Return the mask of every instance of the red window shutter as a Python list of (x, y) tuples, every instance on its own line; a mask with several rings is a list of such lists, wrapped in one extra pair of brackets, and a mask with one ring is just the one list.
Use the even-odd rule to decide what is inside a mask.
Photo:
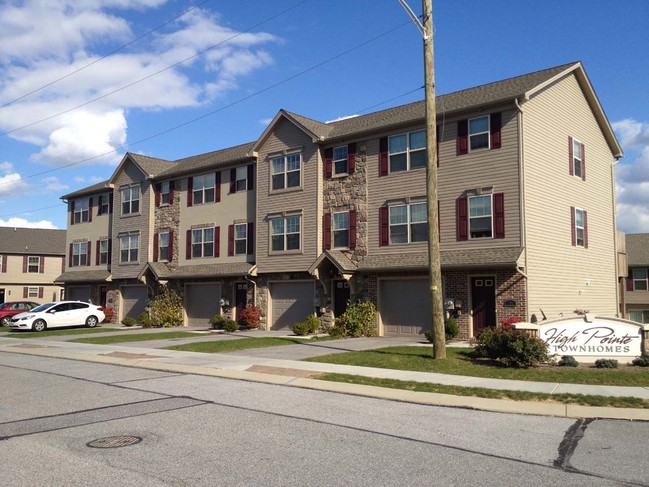
[(159, 258), (159, 233), (155, 233), (154, 235), (153, 242), (153, 260), (154, 262), (158, 262)]
[(568, 138), (569, 144), (569, 173), (572, 177), (574, 174), (574, 170), (573, 149), (573, 139), (570, 135)]
[(327, 250), (331, 249), (331, 213), (327, 213), (323, 215), (323, 249)]
[(381, 137), (379, 143), (379, 176), (388, 176), (388, 137)]
[(39, 273), (44, 273), (45, 256), (41, 255), (39, 261)]
[(173, 242), (174, 234), (173, 230), (169, 230), (168, 245), (168, 260), (171, 261), (173, 260)]
[(326, 178), (330, 178), (332, 177), (333, 169), (333, 148), (327, 148), (324, 152), (325, 172), (325, 176)]
[(462, 155), (468, 153), (468, 120), (464, 119), (457, 122), (457, 155)]
[(28, 296), (28, 287), (23, 287), (23, 298), (27, 298)]
[(570, 209), (571, 217), (571, 232), (572, 246), (576, 246), (576, 234), (575, 213), (575, 207), (571, 205)]
[(91, 197), (89, 198), (88, 211), (88, 221), (91, 222), (92, 222), (93, 204), (93, 198)]
[(73, 245), (71, 242), (69, 245), (69, 267), (71, 268), (73, 265)]
[(174, 198), (175, 181), (170, 181), (169, 184), (169, 204), (173, 204)]
[(356, 248), (357, 234), (357, 215), (356, 210), (349, 210), (349, 246), (350, 250), (354, 250)]
[(231, 168), (230, 173), (230, 193), (236, 193), (236, 168)]
[(504, 198), (504, 193), (496, 193), (493, 195), (494, 213), (494, 238), (499, 239), (505, 238), (505, 221)]
[(379, 246), (389, 246), (389, 209), (387, 206), (379, 207), (379, 220), (380, 232), (379, 230), (380, 239)]
[(155, 183), (155, 206), (158, 207), (160, 206), (161, 200), (161, 183), (157, 183), (156, 185)]
[(193, 203), (193, 177), (188, 177), (187, 201), (187, 207), (191, 207)]
[(351, 143), (349, 144), (348, 145), (348, 174), (353, 174), (355, 171), (356, 154), (357, 150), (356, 147), (356, 143)]
[(109, 213), (113, 214), (113, 193), (110, 193), (109, 196)]
[(235, 247), (234, 234), (235, 226), (233, 225), (229, 225), (228, 228), (228, 256), (233, 256), (235, 252)]
[(491, 144), (491, 149), (497, 149), (501, 148), (501, 135), (502, 115), (499, 111), (490, 115), (490, 122)]
[(188, 260), (192, 258), (192, 231), (190, 228), (186, 233), (186, 259), (189, 259)]
[(254, 190), (254, 165), (250, 164), (247, 168), (247, 190), (250, 191)]
[(215, 186), (216, 184), (215, 193), (215, 202), (220, 202), (221, 200), (221, 173), (220, 171), (215, 173)]
[(630, 268), (629, 270), (629, 274), (627, 278), (626, 279), (626, 290), (628, 291), (632, 291), (634, 290), (633, 283), (632, 272)]
[(38, 292), (38, 296), (39, 298), (43, 298), (44, 290), (44, 288), (43, 287), (39, 287)]
[(2, 258), (2, 272), (5, 273), (7, 272), (7, 255), (3, 255)]
[(220, 253), (220, 227), (215, 227), (214, 232), (214, 257), (219, 257)]
[(583, 143), (581, 145), (582, 166), (582, 180), (585, 181), (586, 177), (586, 172), (585, 153), (585, 147)]
[(100, 265), (100, 240), (97, 240), (96, 243), (96, 250), (95, 265)]
[(23, 256), (23, 273), (27, 273), (28, 269), (28, 256), (24, 255), (26, 256)]
[(90, 241), (86, 241), (86, 249), (87, 255), (86, 262), (86, 266), (90, 266), (91, 264), (91, 243)]
[(109, 239), (108, 242), (108, 246), (107, 253), (108, 251), (107, 260), (107, 264), (111, 264), (112, 258), (112, 240)]
[(436, 153), (437, 161), (436, 166), (439, 167), (440, 163), (439, 157), (440, 139), (440, 135), (441, 131), (439, 125), (437, 125), (436, 128)]
[(457, 241), (464, 241), (468, 240), (468, 199), (465, 197), (459, 197), (456, 202)]
[(252, 256), (255, 252), (254, 251), (254, 243), (255, 229), (254, 231), (255, 226), (254, 222), (249, 222), (247, 225), (247, 254)]
[(584, 248), (588, 248), (588, 230), (587, 215), (587, 211), (583, 209), (583, 214), (584, 234)]
[(75, 201), (73, 200), (71, 201), (70, 202), (70, 225), (73, 225), (74, 223), (74, 217), (75, 205)]

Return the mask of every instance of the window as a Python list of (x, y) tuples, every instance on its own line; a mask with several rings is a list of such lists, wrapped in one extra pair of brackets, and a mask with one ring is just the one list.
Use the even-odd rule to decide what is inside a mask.
[(37, 287), (29, 287), (28, 290), (28, 296), (26, 297), (33, 298), (38, 298), (39, 296), (39, 288)]
[(486, 195), (484, 196), (473, 196), (468, 198), (469, 214), (469, 236), (471, 239), (482, 238), (491, 238), (493, 234), (492, 231), (492, 195)]
[(271, 250), (275, 252), (287, 251), (300, 249), (300, 234), (301, 216), (289, 216), (291, 217), (279, 218), (271, 219)]
[(192, 258), (210, 257), (214, 256), (214, 227), (204, 228), (192, 229)]
[(649, 310), (630, 310), (629, 313), (629, 319), (636, 322), (645, 324), (649, 324)]
[(89, 199), (76, 200), (73, 207), (74, 208), (73, 223), (89, 222)]
[(88, 242), (76, 242), (72, 244), (72, 266), (88, 266)]
[(347, 146), (341, 146), (333, 148), (333, 172), (335, 175), (346, 174), (348, 171), (348, 150)]
[(120, 243), (120, 263), (133, 263), (138, 262), (139, 234), (135, 233), (132, 234), (122, 235), (119, 237)]
[(170, 260), (169, 250), (169, 246), (170, 236), (169, 232), (158, 233), (158, 249), (157, 260), (166, 261)]
[(137, 214), (140, 210), (140, 190), (139, 186), (132, 186), (132, 187), (121, 188), (122, 210), (122, 215)]
[(247, 166), (236, 167), (235, 178), (235, 188), (236, 192), (245, 191), (247, 190), (247, 178), (248, 170)]
[(389, 226), (390, 244), (397, 244), (427, 241), (427, 212), (426, 203), (416, 203), (408, 205), (397, 205), (389, 207)]
[(164, 182), (160, 183), (160, 204), (170, 204), (170, 182), (166, 181), (168, 182)]
[(585, 174), (583, 161), (584, 147), (582, 143), (576, 139), (572, 139), (571, 144), (571, 175), (584, 179)]
[(300, 187), (301, 171), (301, 154), (299, 153), (273, 158), (271, 161), (272, 166), (271, 170), (272, 178), (272, 190), (279, 190)]
[(632, 270), (633, 286), (632, 290), (637, 291), (645, 291), (649, 290), (648, 279), (648, 268), (637, 268)]
[(575, 209), (575, 232), (576, 246), (580, 246), (585, 247), (585, 214), (584, 210), (579, 209)]
[(470, 150), (489, 149), (489, 144), (490, 133), (489, 130), (489, 116), (483, 116), (477, 118), (469, 119), (469, 142)]
[(202, 204), (215, 202), (215, 195), (216, 177), (215, 173), (207, 174), (193, 177), (193, 204)]
[(349, 212), (339, 212), (337, 213), (333, 213), (332, 223), (333, 239), (333, 244), (334, 248), (343, 247), (349, 247)]
[(106, 239), (99, 241), (99, 253), (98, 251), (99, 259), (99, 264), (107, 264), (108, 262), (109, 246), (109, 241)]
[(110, 211), (110, 204), (109, 200), (110, 198), (108, 194), (104, 194), (99, 196), (98, 207), (98, 215), (108, 214)]
[(40, 261), (41, 257), (37, 256), (29, 256), (28, 261), (27, 273), (39, 273), (40, 267)]
[(241, 224), (234, 224), (234, 251), (235, 255), (247, 255), (247, 223)]
[(393, 136), (389, 137), (388, 142), (390, 172), (405, 171), (427, 166), (426, 141), (426, 136), (424, 130), (417, 131)]

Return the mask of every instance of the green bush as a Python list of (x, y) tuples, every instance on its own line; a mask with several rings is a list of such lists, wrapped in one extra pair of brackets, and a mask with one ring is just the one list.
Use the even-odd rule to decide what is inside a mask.
[(595, 367), (598, 368), (618, 368), (618, 361), (614, 359), (599, 359), (595, 361)]
[(230, 333), (237, 331), (239, 328), (239, 323), (236, 321), (232, 320), (228, 320), (223, 323), (223, 328), (225, 332)]
[(504, 328), (487, 328), (476, 337), (478, 344), (475, 350), (475, 355), (479, 357), (487, 357), (506, 367), (525, 368), (538, 365), (539, 363), (548, 362), (550, 359), (546, 343), (538, 337), (529, 336), (522, 331), (513, 330)]
[(152, 321), (148, 313), (146, 311), (144, 312), (143, 312), (138, 316), (137, 321), (143, 328), (151, 328), (152, 326)]
[(124, 326), (131, 327), (135, 325), (136, 324), (136, 320), (134, 318), (130, 317), (126, 317), (122, 319), (122, 323)]
[(450, 317), (445, 320), (445, 335), (446, 341), (450, 341), (458, 335), (460, 330), (456, 320), (452, 317)]
[(213, 329), (223, 329), (224, 325), (227, 320), (223, 315), (214, 315), (210, 321), (212, 325)]
[(163, 284), (161, 292), (149, 303), (152, 326), (157, 327), (175, 327), (182, 326), (183, 322), (182, 305), (182, 299), (176, 292)]
[[(335, 326), (329, 329), (329, 334), (333, 336), (349, 336), (353, 337), (372, 336), (376, 336), (375, 321), (376, 309), (373, 303), (366, 301), (361, 301), (347, 305), (347, 310), (339, 317), (335, 321)], [(332, 334), (332, 328), (339, 328), (339, 330), (335, 330)]]
[(345, 330), (343, 328), (336, 326), (331, 326), (327, 331), (328, 334), (333, 337), (343, 337), (344, 335)]
[(649, 355), (641, 355), (643, 356), (636, 357), (631, 363), (635, 366), (645, 367), (649, 367)]
[(557, 365), (559, 366), (570, 367), (576, 367), (580, 364), (579, 363), (573, 356), (569, 355), (566, 355), (562, 356)]
[(320, 328), (320, 322), (318, 318), (314, 315), (309, 315), (305, 321), (296, 323), (292, 326), (293, 333), (300, 336), (304, 336), (309, 334), (313, 334), (318, 332)]

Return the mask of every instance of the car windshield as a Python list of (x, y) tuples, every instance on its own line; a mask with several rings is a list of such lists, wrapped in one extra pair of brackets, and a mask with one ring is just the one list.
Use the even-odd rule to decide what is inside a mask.
[(8, 306), (10, 304), (8, 303), (1, 303), (0, 306), (0, 310)]
[(46, 311), (47, 310), (56, 304), (57, 303), (46, 303), (41, 305), (40, 305), (32, 309), (31, 311), (36, 312)]

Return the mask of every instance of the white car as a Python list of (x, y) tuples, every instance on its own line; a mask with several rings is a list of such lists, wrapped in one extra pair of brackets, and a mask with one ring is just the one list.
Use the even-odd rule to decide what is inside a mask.
[(9, 326), (14, 329), (41, 331), (50, 328), (78, 326), (94, 327), (104, 320), (105, 316), (103, 308), (92, 304), (79, 301), (62, 301), (43, 304), (29, 311), (18, 314), (12, 317)]

